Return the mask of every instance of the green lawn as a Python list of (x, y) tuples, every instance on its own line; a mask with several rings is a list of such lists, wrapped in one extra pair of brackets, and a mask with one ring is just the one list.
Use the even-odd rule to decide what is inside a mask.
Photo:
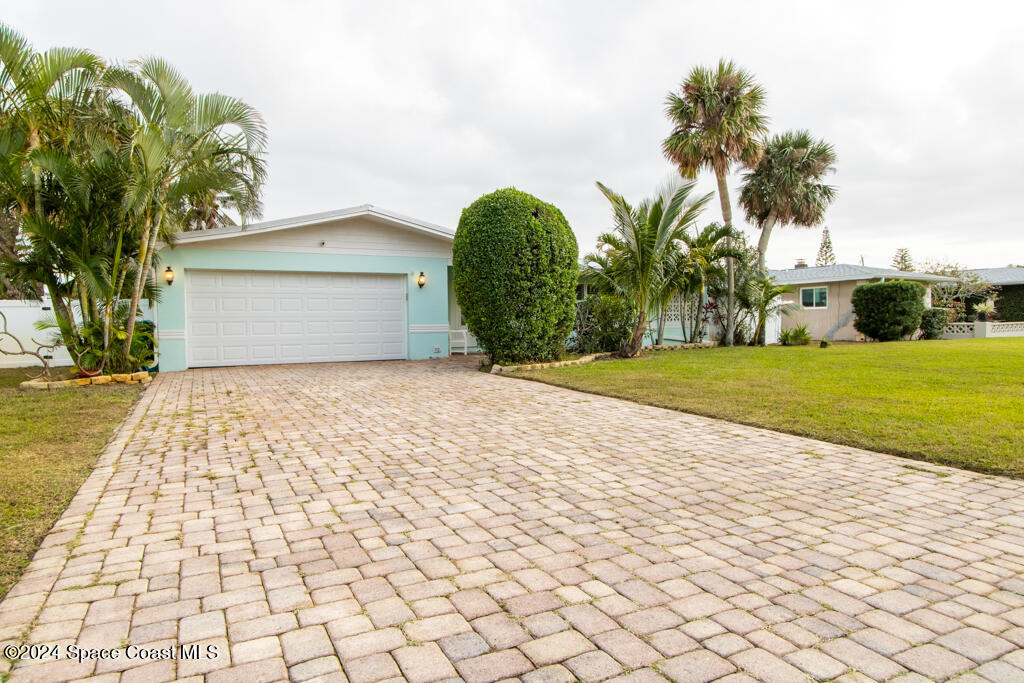
[(128, 413), (139, 394), (139, 385), (94, 386), (56, 391), (21, 392), (15, 387), (28, 376), (24, 370), (0, 370), (0, 598), (13, 586), (50, 528), (59, 517), (94, 466), (100, 451), (114, 429)]
[(825, 349), (816, 347), (720, 348), (707, 350), (652, 352), (638, 359), (608, 361), (522, 373), (518, 376), (589, 392), (603, 394), (815, 438), (979, 471), (1024, 477), (1024, 338), (950, 341), (923, 341), (876, 344), (837, 344)]

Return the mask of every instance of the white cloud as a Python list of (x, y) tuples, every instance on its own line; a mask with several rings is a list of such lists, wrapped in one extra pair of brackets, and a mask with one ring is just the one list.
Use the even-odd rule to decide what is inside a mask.
[[(1020, 10), (1013, 4), (734, 2), (723, 5), (670, 2), (421, 2), (349, 3), (212, 2), (208, 0), (149, 6), (134, 2), (9, 3), (1, 15), (39, 48), (62, 44), (89, 47), (110, 60), (158, 54), (180, 67), (198, 88), (240, 95), (262, 111), (271, 129), (270, 176), (265, 198), (267, 219), (369, 202), (454, 227), (462, 208), (482, 193), (513, 184), (563, 208), (585, 251), (608, 223), (608, 209), (593, 184), (598, 179), (634, 199), (651, 192), (670, 169), (658, 148), (669, 127), (662, 113), (663, 99), (693, 65), (730, 57), (755, 73), (766, 89), (774, 129), (806, 128), (832, 142), (838, 151), (838, 200), (827, 216), (839, 260), (885, 265), (897, 247), (908, 246), (916, 258), (939, 257), (981, 266), (1024, 261), (1023, 136), (1017, 119), (1024, 108)], [(774, 233), (768, 263), (781, 267), (816, 254), (819, 231), (786, 229)], [(702, 192), (715, 189), (710, 177), (701, 179)], [(716, 202), (705, 218), (718, 219)]]

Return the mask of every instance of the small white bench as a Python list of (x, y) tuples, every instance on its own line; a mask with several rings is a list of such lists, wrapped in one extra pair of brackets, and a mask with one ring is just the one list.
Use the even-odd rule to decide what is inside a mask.
[(466, 329), (449, 329), (448, 333), (449, 339), (449, 352), (454, 353), (459, 349), (464, 355), (468, 355), (468, 350), (472, 344), (470, 342), (470, 337)]

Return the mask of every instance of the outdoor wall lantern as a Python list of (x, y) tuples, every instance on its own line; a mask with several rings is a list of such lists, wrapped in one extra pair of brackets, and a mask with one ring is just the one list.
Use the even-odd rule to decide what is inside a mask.
[(172, 285), (174, 280), (175, 274), (172, 268), (169, 265), (165, 270), (163, 275), (167, 285), (170, 286)]
[(423, 271), (421, 271), (418, 276), (416, 281), (418, 285), (418, 287), (422, 289), (425, 286), (427, 279)]

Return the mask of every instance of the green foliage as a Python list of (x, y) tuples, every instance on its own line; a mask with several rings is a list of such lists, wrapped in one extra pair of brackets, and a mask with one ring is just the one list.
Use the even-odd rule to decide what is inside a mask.
[(924, 303), (925, 287), (919, 283), (902, 280), (893, 280), (884, 282), (864, 284), (854, 289), (852, 299), (855, 315), (854, 327), (860, 332), (873, 339), (880, 341), (893, 341), (907, 337), (920, 327), (925, 308)]
[(483, 196), (462, 211), (453, 246), (454, 289), (465, 320), (470, 331), (496, 364), (511, 364), (534, 360), (545, 361), (558, 358), (563, 351), (575, 318), (575, 292), (578, 280), (577, 247), (575, 236), (560, 210), (524, 192), (508, 187)]
[(607, 294), (594, 294), (578, 302), (577, 314), (570, 346), (571, 350), (578, 353), (619, 352), (628, 341), (633, 328), (634, 318), (632, 307), (620, 297)]
[(941, 338), (946, 326), (950, 321), (951, 313), (948, 309), (938, 308), (926, 308), (923, 313), (920, 325), (921, 333), (920, 339), (932, 340)]
[(780, 343), (784, 346), (802, 346), (810, 344), (812, 339), (805, 323), (796, 327), (783, 330), (780, 334)]
[(1024, 285), (1016, 285), (1012, 286), (1004, 286), (998, 296), (996, 301), (996, 305), (1002, 320), (1015, 322), (1020, 321), (1024, 321)]

